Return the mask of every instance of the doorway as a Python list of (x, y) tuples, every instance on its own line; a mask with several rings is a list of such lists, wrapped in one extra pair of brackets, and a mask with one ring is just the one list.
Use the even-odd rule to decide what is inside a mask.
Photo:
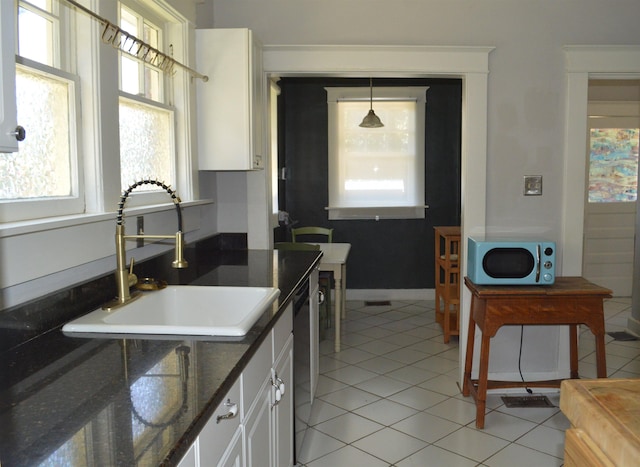
[(333, 242), (350, 242), (349, 267), (349, 290), (365, 297), (372, 295), (382, 298), (390, 298), (403, 290), (422, 291), (434, 289), (434, 225), (460, 225), (461, 193), (460, 183), (462, 95), (462, 80), (439, 78), (376, 78), (376, 88), (421, 86), (429, 88), (426, 94), (426, 114), (424, 158), (425, 200), (429, 207), (424, 218), (414, 219), (367, 219), (329, 220), (327, 211), (329, 186), (328, 165), (328, 112), (326, 87), (368, 87), (368, 78), (306, 77), (284, 77), (278, 83), (280, 89), (279, 122), (279, 173), (286, 173), (286, 179), (279, 182), (279, 206), (288, 213), (291, 220), (297, 222), (296, 227), (313, 225), (333, 228)]
[[(493, 47), (458, 47), (416, 46), (411, 48), (388, 46), (285, 46), (264, 46), (264, 69), (267, 77), (301, 76), (360, 76), (368, 74), (374, 77), (389, 76), (412, 77), (454, 77), (462, 79), (461, 170), (461, 185), (463, 189), (461, 199), (461, 228), (463, 240), (472, 234), (484, 231), (486, 220), (486, 177), (476, 176), (486, 173), (487, 153), (487, 141), (488, 59)], [(461, 294), (461, 322), (467, 322), (469, 315), (470, 293), (464, 289)], [(460, 347), (465, 348), (467, 329), (463, 326), (460, 337)], [(461, 263), (462, 274), (466, 274), (466, 262), (463, 255)], [(463, 368), (461, 352), (460, 368)], [(462, 369), (458, 378), (462, 381)]]
[(585, 208), (583, 268), (585, 278), (613, 290), (613, 296), (628, 297), (632, 294), (633, 265), (637, 193), (638, 151), (638, 132), (640, 128), (640, 80), (589, 80), (588, 111), (587, 184)]
[[(566, 86), (565, 90), (566, 104), (565, 146), (564, 157), (565, 162), (564, 183), (566, 189), (563, 195), (562, 242), (561, 262), (563, 275), (582, 275), (584, 216), (586, 184), (586, 167), (588, 86), (590, 79), (640, 80), (640, 46), (566, 46), (564, 50), (566, 63)], [(635, 278), (632, 293), (632, 316), (629, 320), (627, 326), (633, 333), (640, 333), (640, 285)], [(635, 277), (639, 272), (637, 263), (640, 259), (640, 250), (636, 248), (634, 267)]]

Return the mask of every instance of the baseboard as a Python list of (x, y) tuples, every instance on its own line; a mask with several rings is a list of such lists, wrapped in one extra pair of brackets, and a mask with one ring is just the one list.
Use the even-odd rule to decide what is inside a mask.
[(636, 319), (634, 316), (630, 316), (627, 321), (627, 330), (632, 334), (636, 336), (640, 337), (640, 320)]
[(435, 300), (435, 289), (347, 289), (346, 296), (347, 300), (361, 301), (368, 300)]

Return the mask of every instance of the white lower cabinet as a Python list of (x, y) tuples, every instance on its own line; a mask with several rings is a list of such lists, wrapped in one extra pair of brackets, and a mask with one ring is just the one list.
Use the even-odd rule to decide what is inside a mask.
[(226, 396), (180, 463), (179, 467), (241, 466), (252, 467), (293, 467), (294, 448), (293, 423), (293, 313), (291, 304), (260, 346)]
[(199, 444), (197, 439), (194, 445), (193, 443), (187, 452), (178, 464), (178, 467), (197, 467), (199, 464), (198, 456), (198, 452)]
[(245, 467), (289, 467), (293, 465), (294, 446), (293, 427), (293, 312), (290, 305), (272, 331), (270, 342), (265, 340), (242, 374), (243, 402), (248, 409), (244, 422), (245, 432)]
[(293, 334), (289, 334), (287, 341), (279, 356), (274, 364), (274, 373), (277, 381), (283, 381), (285, 390), (280, 399), (273, 408), (274, 413), (273, 417), (274, 425), (273, 431), (275, 436), (274, 445), (276, 446), (274, 462), (273, 465), (277, 467), (289, 467), (293, 465), (294, 459), (294, 429), (293, 412), (294, 408), (293, 401), (294, 382), (293, 377)]
[(270, 338), (264, 341), (242, 374), (243, 402), (246, 412), (243, 419), (245, 448), (245, 467), (251, 467), (272, 466), (271, 460), (274, 456), (273, 425), (271, 370), (272, 358), (272, 340)]
[[(217, 465), (221, 467), (242, 467), (244, 458), (243, 441), (243, 427), (239, 425), (231, 441)], [(201, 463), (201, 466), (210, 465), (205, 463)]]

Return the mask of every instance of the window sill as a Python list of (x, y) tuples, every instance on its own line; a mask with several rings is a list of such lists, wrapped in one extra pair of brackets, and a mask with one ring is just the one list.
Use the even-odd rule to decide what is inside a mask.
[(421, 219), (425, 218), (425, 210), (430, 207), (427, 205), (420, 205), (416, 206), (390, 206), (368, 207), (324, 207), (328, 212), (328, 220), (367, 220), (398, 219)]
[[(4, 223), (0, 224), (0, 238), (15, 236), (45, 231), (106, 221), (113, 220), (115, 226), (115, 221), (116, 213), (115, 212), (96, 213), (92, 213), (37, 219), (26, 221)], [(165, 203), (161, 204), (135, 207), (128, 207), (125, 211), (128, 216), (142, 215), (174, 209), (174, 203)], [(189, 201), (180, 203), (181, 207), (185, 208), (203, 205), (214, 204), (212, 199)]]

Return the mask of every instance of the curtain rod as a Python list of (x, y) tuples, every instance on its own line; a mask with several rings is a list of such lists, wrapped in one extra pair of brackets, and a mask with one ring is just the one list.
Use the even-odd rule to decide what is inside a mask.
[(159, 68), (163, 71), (169, 73), (173, 72), (175, 65), (183, 69), (193, 76), (207, 82), (209, 78), (193, 69), (177, 61), (171, 57), (145, 43), (141, 40), (123, 30), (106, 19), (73, 0), (62, 0), (66, 3), (82, 11), (100, 22), (104, 26), (101, 37), (103, 42), (109, 44), (123, 52)]

